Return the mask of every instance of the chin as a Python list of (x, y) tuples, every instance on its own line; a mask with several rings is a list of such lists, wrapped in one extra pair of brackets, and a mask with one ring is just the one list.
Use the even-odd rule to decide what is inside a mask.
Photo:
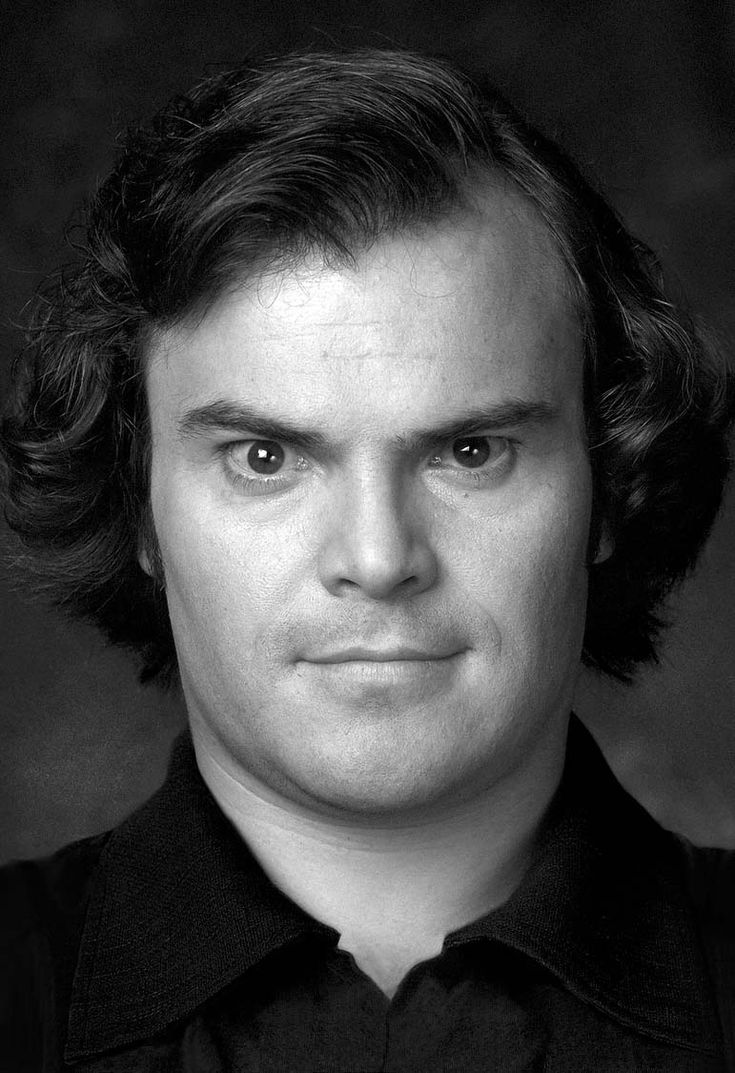
[(377, 778), (371, 781), (365, 780), (359, 785), (353, 781), (350, 785), (327, 785), (299, 787), (310, 807), (321, 813), (348, 818), (352, 821), (386, 820), (428, 813), (447, 797), (456, 798), (456, 788), (453, 794), (451, 786), (441, 787), (416, 780), (389, 780)]
[(287, 777), (291, 784), (290, 797), (296, 792), (304, 804), (323, 812), (347, 814), (353, 817), (384, 817), (428, 811), (449, 801), (459, 802), (482, 783), (485, 766), (476, 764), (481, 751), (467, 752), (462, 761), (455, 753), (447, 754), (445, 742), (441, 743), (441, 750), (421, 750), (419, 741), (408, 744), (364, 742), (360, 746), (338, 752), (332, 748), (315, 757), (305, 767), (303, 753), (298, 767), (291, 765)]

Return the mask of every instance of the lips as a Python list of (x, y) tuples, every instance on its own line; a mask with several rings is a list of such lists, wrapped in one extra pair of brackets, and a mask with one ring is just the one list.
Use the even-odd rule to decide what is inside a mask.
[(454, 643), (448, 644), (435, 642), (424, 647), (392, 643), (347, 645), (335, 644), (326, 649), (306, 653), (297, 663), (302, 688), (312, 687), (327, 700), (333, 701), (346, 711), (361, 713), (369, 710), (375, 716), (376, 710), (388, 717), (404, 704), (407, 711), (424, 702), (433, 701), (455, 688), (463, 654), (468, 648)]
[(319, 664), (337, 664), (355, 662), (387, 663), (394, 662), (422, 662), (442, 660), (450, 658), (459, 653), (460, 648), (450, 649), (426, 650), (408, 646), (399, 645), (383, 648), (372, 648), (361, 646), (352, 646), (332, 652), (306, 657), (307, 662)]

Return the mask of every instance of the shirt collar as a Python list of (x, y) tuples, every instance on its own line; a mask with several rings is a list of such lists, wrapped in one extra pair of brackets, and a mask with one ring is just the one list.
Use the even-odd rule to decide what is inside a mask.
[(102, 854), (91, 893), (73, 985), (65, 1059), (69, 1061), (148, 1038), (187, 1015), (269, 953), (288, 942), (311, 935), (336, 943), (339, 933), (315, 921), (273, 886), (215, 803), (199, 774), (190, 737), (184, 733), (175, 743), (166, 783), (143, 807), (112, 832)]
[(548, 815), (527, 874), (511, 898), (497, 910), (447, 938), (448, 946), (480, 937), (501, 942), (545, 965), (575, 996), (652, 1039), (708, 1052), (716, 1051), (719, 1034), (708, 975), (683, 876), (683, 856), (676, 837), (662, 828), (618, 783), (589, 732), (572, 717), (564, 776)]
[[(198, 772), (190, 739), (185, 734), (176, 743), (166, 783), (152, 799), (111, 834), (100, 859), (87, 912), (73, 987), (65, 1058), (70, 1061), (146, 1039), (190, 1013), (280, 945), (308, 936), (336, 945), (338, 933), (311, 918), (272, 885), (212, 799)], [(564, 777), (548, 815), (529, 870), (517, 891), (500, 909), (447, 937), (447, 946), (480, 939), (501, 942), (541, 963), (578, 997), (654, 1039), (709, 1051), (716, 1031), (706, 999), (708, 987), (696, 932), (683, 888), (675, 843), (617, 784), (589, 733), (573, 718)]]

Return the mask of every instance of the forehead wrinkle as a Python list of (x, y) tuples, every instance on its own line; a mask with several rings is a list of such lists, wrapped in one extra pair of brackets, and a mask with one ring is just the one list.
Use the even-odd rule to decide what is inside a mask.
[[(219, 347), (232, 353), (230, 382), (234, 385), (238, 367), (247, 372), (249, 346), (266, 343), (265, 361), (272, 366), (290, 351), (298, 361), (299, 341), (308, 346), (313, 386), (319, 389), (325, 370), (311, 359), (319, 359), (336, 369), (338, 363), (348, 370), (345, 392), (351, 397), (356, 386), (349, 378), (349, 364), (369, 370), (387, 360), (383, 376), (399, 386), (402, 371), (437, 362), (447, 383), (452, 375), (449, 363), (455, 352), (461, 366), (468, 343), (475, 350), (474, 367), (482, 363), (484, 351), (495, 370), (512, 372), (520, 347), (527, 348), (523, 316), (518, 324), (512, 309), (537, 294), (536, 310), (547, 327), (533, 336), (533, 377), (538, 391), (544, 389), (556, 363), (548, 359), (563, 348), (571, 319), (568, 301), (559, 302), (559, 278), (566, 274), (543, 223), (538, 223), (519, 197), (494, 200), (492, 217), (478, 211), (464, 218), (462, 230), (478, 237), (470, 242), (482, 260), (473, 274), (464, 269), (464, 244), (444, 244), (435, 225), (419, 236), (403, 233), (365, 253), (354, 268), (348, 265), (336, 270), (316, 259), (300, 268), (258, 276), (222, 298), (222, 306), (245, 297), (245, 305), (217, 331), (205, 341), (216, 361)], [(399, 283), (427, 301), (428, 326), (420, 305), (413, 308), (413, 320), (401, 318), (402, 303), (411, 299), (388, 280), (387, 300), (377, 312), (360, 290), (366, 279), (369, 286), (389, 267)], [(180, 324), (164, 332), (156, 356), (168, 364), (179, 350), (198, 350), (196, 329)], [(314, 320), (301, 315), (312, 294), (309, 283), (325, 275), (336, 285), (327, 308), (317, 302), (311, 308)], [(421, 294), (418, 288), (417, 260), (431, 282), (431, 261), (449, 267), (449, 275), (440, 273), (435, 283), (453, 285)], [(452, 299), (464, 288), (469, 303), (481, 304), (487, 315), (475, 318)], [(421, 347), (417, 349), (413, 334), (423, 323), (425, 330), (419, 332)], [(504, 217), (514, 221), (510, 234), (503, 227)], [(192, 375), (198, 383), (197, 364), (190, 357)], [(211, 310), (210, 329), (217, 324), (216, 310)], [(362, 307), (373, 315), (366, 319), (358, 315)], [(486, 289), (493, 295), (488, 304), (482, 301)], [(422, 262), (420, 255), (429, 250), (429, 262)], [(401, 259), (390, 256), (400, 246)], [(276, 346), (270, 358), (267, 352), (272, 344)], [(304, 394), (310, 394), (311, 385), (306, 383)], [(457, 232), (457, 220), (448, 232)], [(468, 263), (477, 264), (473, 254)]]

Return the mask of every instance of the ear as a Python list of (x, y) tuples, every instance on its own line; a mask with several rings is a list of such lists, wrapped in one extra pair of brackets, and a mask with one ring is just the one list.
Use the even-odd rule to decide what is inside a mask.
[(138, 562), (142, 569), (149, 577), (153, 577), (153, 571), (148, 553), (145, 547), (141, 544), (138, 551)]
[(138, 531), (137, 550), (137, 559), (142, 571), (159, 586), (163, 588), (163, 566), (153, 521), (149, 510), (143, 518)]
[(600, 528), (599, 538), (597, 544), (597, 550), (593, 560), (593, 564), (598, 564), (603, 562), (610, 558), (615, 549), (615, 542), (608, 524), (604, 521)]

